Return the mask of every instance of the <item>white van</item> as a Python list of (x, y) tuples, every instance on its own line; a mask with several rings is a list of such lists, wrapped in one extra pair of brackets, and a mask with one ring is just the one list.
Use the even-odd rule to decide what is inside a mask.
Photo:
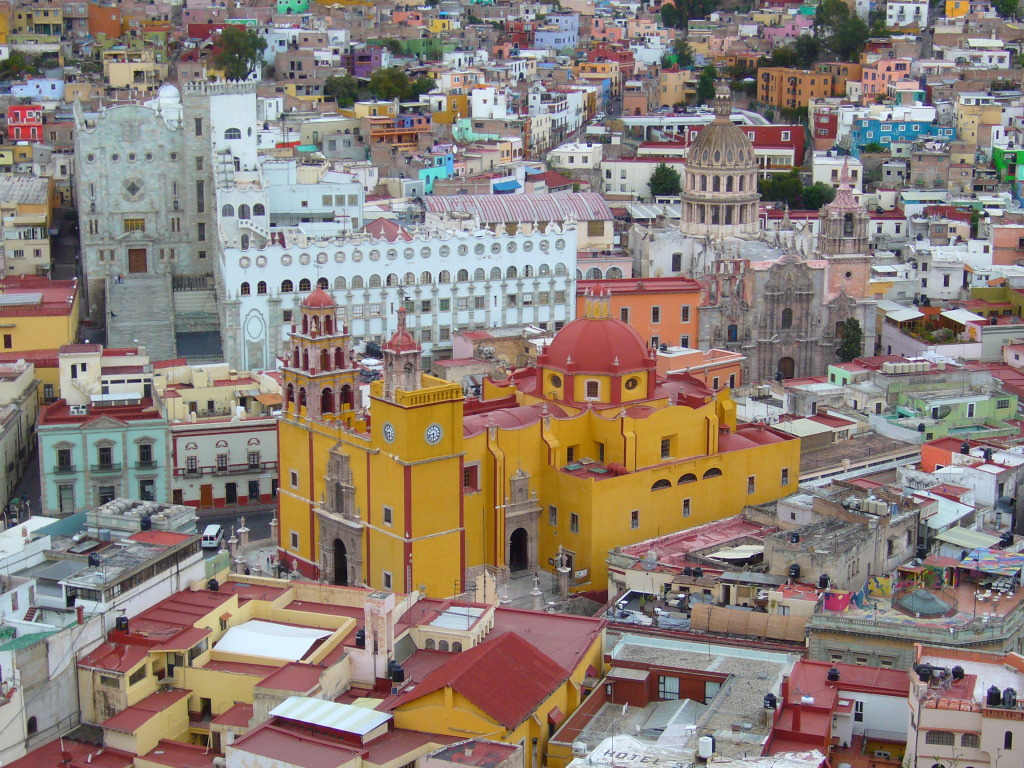
[(223, 528), (221, 525), (211, 524), (204, 529), (201, 545), (204, 548), (218, 548), (222, 543), (224, 536)]

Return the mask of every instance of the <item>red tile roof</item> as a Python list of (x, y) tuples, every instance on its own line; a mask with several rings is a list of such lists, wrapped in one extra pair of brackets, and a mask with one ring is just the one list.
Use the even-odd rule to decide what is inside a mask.
[(172, 768), (213, 768), (214, 760), (221, 756), (207, 748), (166, 739), (162, 739), (152, 751), (140, 757), (147, 762)]
[(106, 747), (99, 747), (93, 744), (79, 742), (66, 738), (53, 740), (31, 751), (25, 756), (7, 764), (5, 768), (45, 768), (63, 766), (65, 756), (71, 759), (70, 768), (130, 768), (134, 765), (135, 755), (119, 750)]
[(394, 709), (418, 700), (431, 693), (449, 687), (469, 701), (498, 723), (509, 729), (514, 729), (535, 711), (538, 706), (569, 676), (568, 672), (516, 634), (508, 633), (452, 657), (451, 661), (429, 675), (411, 690), (398, 696), (389, 706)]
[(100, 724), (104, 729), (117, 731), (125, 733), (133, 733), (156, 715), (166, 710), (179, 701), (188, 697), (193, 691), (184, 689), (178, 689), (170, 691), (155, 693), (147, 697), (136, 704), (128, 707)]
[(139, 647), (109, 643), (103, 643), (79, 661), (78, 666), (82, 668), (89, 668), (121, 673), (125, 673), (140, 663), (148, 657), (148, 649)]
[(320, 677), (324, 670), (323, 666), (291, 662), (283, 666), (256, 685), (260, 688), (265, 688), (290, 691), (298, 693), (305, 693), (314, 689), (319, 685)]
[(228, 727), (235, 727), (248, 728), (249, 722), (253, 715), (253, 705), (245, 702), (237, 702), (220, 715), (212, 719), (211, 723)]
[(127, 538), (133, 541), (154, 545), (171, 547), (179, 544), (187, 539), (192, 538), (190, 534), (171, 532), (149, 530), (151, 531), (141, 531), (133, 534)]

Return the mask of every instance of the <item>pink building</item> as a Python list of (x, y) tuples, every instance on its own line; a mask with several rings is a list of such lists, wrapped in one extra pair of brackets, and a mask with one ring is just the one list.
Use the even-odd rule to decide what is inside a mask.
[(863, 67), (861, 103), (865, 104), (875, 101), (879, 95), (887, 96), (889, 83), (901, 80), (909, 74), (911, 61), (905, 59), (884, 59)]
[(771, 43), (772, 47), (794, 40), (809, 30), (813, 23), (813, 17), (799, 16), (786, 20), (779, 25), (771, 27), (765, 27), (762, 33), (765, 40)]

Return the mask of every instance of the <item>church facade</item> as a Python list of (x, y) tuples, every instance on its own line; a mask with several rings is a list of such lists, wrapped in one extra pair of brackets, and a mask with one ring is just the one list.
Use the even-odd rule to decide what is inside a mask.
[(762, 503), (791, 493), (798, 485), (799, 441), (763, 425), (737, 425), (734, 405), (727, 393), (715, 393), (689, 375), (658, 376), (653, 353), (634, 329), (610, 315), (607, 297), (588, 297), (584, 315), (559, 331), (535, 366), (485, 384), (481, 398), (465, 399), (459, 386), (421, 373), (421, 348), (406, 326), (406, 314), (400, 311), (398, 328), (384, 346), (384, 378), (369, 385), (369, 402), (358, 402), (358, 381), (347, 352), (349, 339), (337, 305), (327, 292), (314, 290), (303, 302), (290, 339), (289, 365), (284, 369), (285, 407), (279, 427), (280, 473), (279, 552), (283, 563), (330, 582), (445, 596), (460, 593), (474, 573), (485, 567), (507, 575), (566, 567), (572, 589), (603, 589), (607, 584), (606, 555), (612, 548), (736, 514), (747, 504)]

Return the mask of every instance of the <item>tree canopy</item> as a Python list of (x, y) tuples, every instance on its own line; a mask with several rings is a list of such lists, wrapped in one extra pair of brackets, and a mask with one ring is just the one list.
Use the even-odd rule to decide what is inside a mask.
[(20, 51), (11, 51), (7, 59), (0, 61), (0, 80), (6, 80), (20, 77), (24, 75), (36, 73), (37, 68), (26, 54)]
[(214, 58), (214, 63), (223, 70), (226, 80), (246, 80), (255, 72), (260, 70), (267, 43), (255, 30), (236, 25), (229, 25), (224, 28), (218, 39), (220, 50)]
[(361, 87), (357, 79), (349, 73), (341, 76), (334, 76), (326, 78), (323, 89), (325, 97), (333, 99), (339, 107), (350, 107), (359, 99)]
[(681, 178), (678, 171), (664, 163), (660, 163), (654, 170), (649, 180), (648, 184), (652, 197), (673, 196), (679, 195), (681, 190)]
[(993, 0), (992, 4), (998, 15), (1004, 18), (1015, 18), (1019, 16), (1020, 12), (1020, 0)]
[(696, 104), (705, 104), (713, 102), (715, 98), (715, 84), (718, 76), (716, 68), (712, 65), (708, 65), (702, 71), (697, 84), (696, 93)]
[(836, 59), (852, 62), (864, 47), (870, 33), (867, 25), (860, 17), (853, 13), (843, 0), (822, 0), (815, 13), (814, 26), (815, 36)]
[(849, 362), (862, 355), (863, 337), (862, 327), (856, 318), (849, 318), (839, 324), (840, 340), (836, 353), (842, 362)]
[(368, 85), (368, 90), (375, 98), (383, 100), (392, 100), (396, 98), (402, 101), (413, 100), (433, 89), (436, 82), (431, 78), (423, 76), (411, 82), (405, 71), (397, 67), (389, 67), (376, 70), (371, 74)]
[(800, 179), (799, 172), (795, 169), (784, 174), (775, 174), (758, 182), (758, 190), (761, 195), (762, 200), (785, 203), (792, 209), (807, 210), (815, 210), (820, 208), (833, 200), (835, 196), (835, 190), (828, 184), (818, 183), (805, 187)]

